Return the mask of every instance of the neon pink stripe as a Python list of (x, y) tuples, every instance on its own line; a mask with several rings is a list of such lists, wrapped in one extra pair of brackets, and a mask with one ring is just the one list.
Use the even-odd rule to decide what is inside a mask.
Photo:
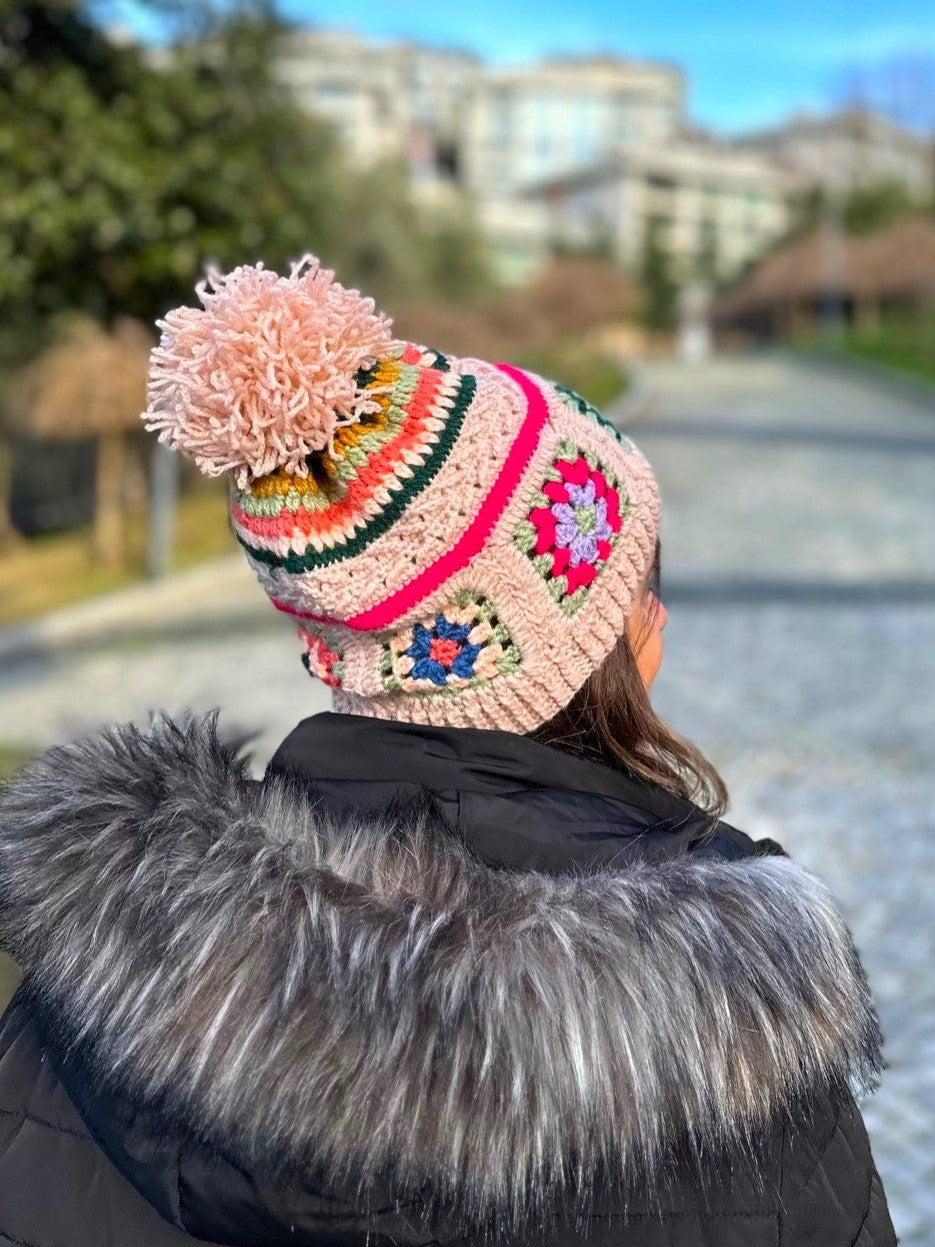
[(279, 610), (294, 617), (330, 624), (340, 623), (357, 631), (367, 631), (385, 629), (464, 567), (482, 550), (492, 530), (503, 513), (536, 448), (541, 431), (548, 418), (548, 407), (540, 390), (525, 373), (502, 362), (496, 366), (519, 385), (526, 399), (527, 409), (522, 425), (499, 474), (470, 525), (455, 546), (437, 559), (412, 580), (378, 604), (344, 621), (299, 611), (273, 598), (273, 605)]

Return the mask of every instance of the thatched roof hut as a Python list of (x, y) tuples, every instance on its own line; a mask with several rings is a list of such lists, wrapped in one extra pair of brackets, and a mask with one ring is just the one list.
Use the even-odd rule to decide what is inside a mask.
[(18, 428), (39, 440), (68, 441), (122, 432), (139, 426), (139, 416), (146, 406), (146, 380), (152, 337), (143, 325), (128, 318), (118, 321), (110, 333), (88, 319), (76, 318), (62, 337), (22, 371), (11, 386), (8, 398), (9, 413)]
[(129, 318), (117, 322), (109, 333), (91, 320), (79, 318), (72, 321), (63, 337), (20, 373), (9, 389), (8, 409), (15, 426), (39, 441), (67, 442), (95, 437), (97, 445), (94, 552), (106, 565), (117, 565), (123, 560), (123, 512), (134, 473), (124, 449), (127, 431), (141, 427), (139, 417), (146, 404), (146, 384), (151, 337), (145, 327)]
[(795, 332), (812, 322), (825, 305), (834, 302), (849, 318), (857, 318), (891, 304), (917, 305), (935, 297), (935, 219), (926, 216), (907, 219), (868, 235), (849, 235), (831, 228), (817, 227), (783, 245), (762, 260), (749, 274), (717, 300), (714, 317), (721, 327), (746, 329), (766, 334)]
[(926, 299), (935, 297), (935, 217), (917, 217), (907, 219), (860, 239), (855, 261), (861, 286), (876, 298), (887, 301)]

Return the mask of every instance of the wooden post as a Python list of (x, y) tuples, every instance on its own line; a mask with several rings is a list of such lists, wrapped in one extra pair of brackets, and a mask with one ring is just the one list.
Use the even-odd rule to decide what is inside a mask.
[(148, 576), (159, 579), (171, 569), (175, 544), (175, 517), (179, 488), (180, 456), (161, 443), (156, 441), (152, 454), (151, 467), (147, 569)]
[(124, 555), (123, 534), (123, 495), (124, 435), (119, 432), (100, 433), (97, 442), (97, 453), (95, 483), (94, 555), (105, 567), (118, 568), (122, 565)]
[(20, 535), (13, 525), (10, 510), (12, 490), (12, 455), (9, 442), (0, 434), (0, 550), (18, 540)]

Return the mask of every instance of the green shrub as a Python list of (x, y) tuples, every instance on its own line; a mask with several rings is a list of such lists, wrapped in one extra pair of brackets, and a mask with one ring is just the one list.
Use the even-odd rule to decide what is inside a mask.
[(604, 409), (625, 393), (629, 381), (621, 366), (605, 354), (595, 350), (557, 346), (553, 348), (539, 348), (523, 353), (516, 361), (519, 366), (569, 387), (598, 408)]
[(850, 327), (842, 337), (841, 347), (846, 353), (930, 380), (935, 381), (935, 309), (925, 314), (915, 316), (904, 314), (884, 316), (877, 326), (865, 328)]

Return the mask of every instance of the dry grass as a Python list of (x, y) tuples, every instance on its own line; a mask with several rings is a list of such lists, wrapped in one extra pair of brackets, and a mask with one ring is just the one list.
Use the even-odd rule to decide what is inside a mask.
[(28, 760), (27, 755), (15, 748), (9, 748), (0, 743), (0, 784), (11, 776), (22, 764)]
[[(22, 540), (0, 554), (0, 626), (13, 624), (54, 609), (140, 581), (145, 573), (146, 517), (139, 515), (127, 520), (127, 560), (124, 569), (112, 570), (104, 568), (92, 560), (90, 531), (79, 529), (67, 533)], [(206, 485), (181, 498), (177, 513), (178, 532), (175, 565), (179, 569), (204, 559), (230, 552), (234, 548), (228, 527), (224, 487)]]

